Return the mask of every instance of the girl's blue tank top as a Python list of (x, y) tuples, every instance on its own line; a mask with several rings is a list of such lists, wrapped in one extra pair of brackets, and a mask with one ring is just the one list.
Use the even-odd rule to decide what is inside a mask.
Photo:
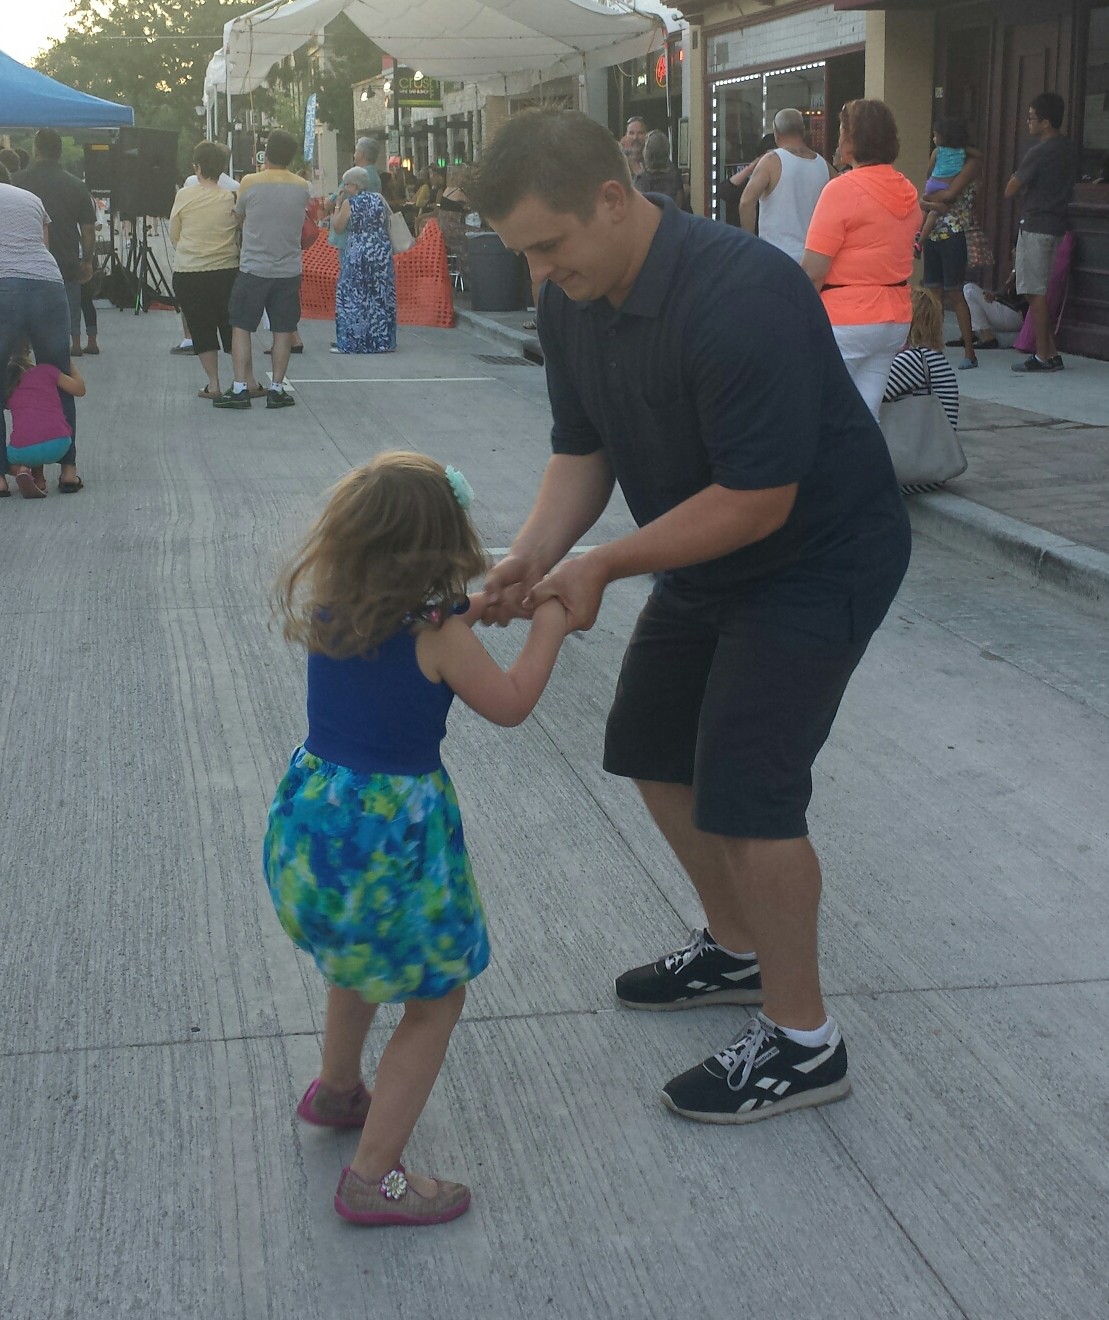
[(445, 734), (446, 718), (455, 693), (444, 682), (432, 683), (421, 673), (416, 658), (416, 635), (405, 629), (386, 640), (371, 655), (338, 660), (321, 654), (309, 654), (307, 707), (309, 730), (304, 746), (311, 754), (359, 773), (372, 774), (417, 775), (431, 773), (442, 767), (440, 745)]

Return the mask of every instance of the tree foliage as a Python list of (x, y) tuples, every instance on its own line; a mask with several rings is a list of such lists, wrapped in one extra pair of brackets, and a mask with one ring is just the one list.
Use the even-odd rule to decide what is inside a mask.
[[(137, 126), (170, 129), (179, 133), (181, 164), (187, 166), (192, 147), (203, 134), (204, 122), (195, 112), (202, 101), (205, 69), (221, 42), (225, 22), (256, 7), (257, 0), (75, 0), (68, 14), (66, 35), (38, 57), (35, 67), (69, 86), (102, 98), (133, 106)], [(298, 125), (292, 117), (302, 115), (305, 95), (318, 90), (318, 118), (341, 132), (354, 133), (351, 83), (381, 71), (381, 52), (341, 13), (328, 28), (323, 61), (305, 49), (270, 73), (270, 88), (257, 88), (251, 102), (257, 110), (276, 116), (284, 127), (296, 132)]]

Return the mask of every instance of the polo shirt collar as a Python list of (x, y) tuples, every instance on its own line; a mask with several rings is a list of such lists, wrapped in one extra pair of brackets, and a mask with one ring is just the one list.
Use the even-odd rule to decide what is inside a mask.
[[(642, 268), (627, 298), (616, 311), (616, 315), (631, 315), (654, 319), (660, 315), (665, 300), (672, 287), (672, 281), (684, 241), (687, 218), (669, 197), (659, 194), (647, 194), (649, 200), (661, 210), (661, 218)], [(612, 310), (606, 299), (600, 299), (595, 305), (612, 315)]]

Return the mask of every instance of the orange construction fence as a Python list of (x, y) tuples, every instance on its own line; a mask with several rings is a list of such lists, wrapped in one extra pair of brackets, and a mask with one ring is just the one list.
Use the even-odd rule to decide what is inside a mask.
[[(409, 251), (394, 255), (399, 324), (449, 328), (454, 326), (453, 290), (447, 262), (447, 251), (439, 225), (433, 219), (425, 225), (418, 239)], [(333, 319), (335, 314), (335, 291), (339, 273), (339, 252), (327, 242), (327, 231), (321, 229), (315, 243), (302, 254), (301, 312), (304, 319)]]

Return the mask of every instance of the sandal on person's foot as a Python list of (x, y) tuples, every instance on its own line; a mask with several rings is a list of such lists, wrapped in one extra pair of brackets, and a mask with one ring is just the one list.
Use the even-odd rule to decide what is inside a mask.
[(46, 491), (37, 485), (30, 470), (26, 470), (14, 475), (19, 491), (24, 499), (41, 499), (46, 497)]
[(99, 355), (100, 351), (98, 346), (86, 346), (84, 350), (84, 355)]
[(464, 1214), (469, 1207), (471, 1197), (469, 1188), (464, 1185), (440, 1179), (436, 1180), (436, 1193), (431, 1197), (423, 1197), (410, 1185), (403, 1166), (398, 1164), (378, 1182), (366, 1182), (349, 1167), (344, 1167), (334, 1201), (335, 1212), (351, 1223), (374, 1226), (427, 1226), (445, 1223)]
[(312, 1082), (297, 1107), (296, 1114), (302, 1121), (317, 1126), (335, 1128), (362, 1128), (370, 1107), (371, 1095), (361, 1080), (353, 1091), (345, 1093), (337, 1093), (317, 1079)]
[(197, 397), (211, 401), (216, 399), (222, 397), (223, 391), (218, 389), (213, 391), (210, 386), (206, 386), (205, 388), (198, 392)]
[(82, 480), (79, 476), (71, 480), (64, 480), (60, 479), (57, 486), (58, 492), (66, 494), (76, 493), (83, 489), (84, 485)]

